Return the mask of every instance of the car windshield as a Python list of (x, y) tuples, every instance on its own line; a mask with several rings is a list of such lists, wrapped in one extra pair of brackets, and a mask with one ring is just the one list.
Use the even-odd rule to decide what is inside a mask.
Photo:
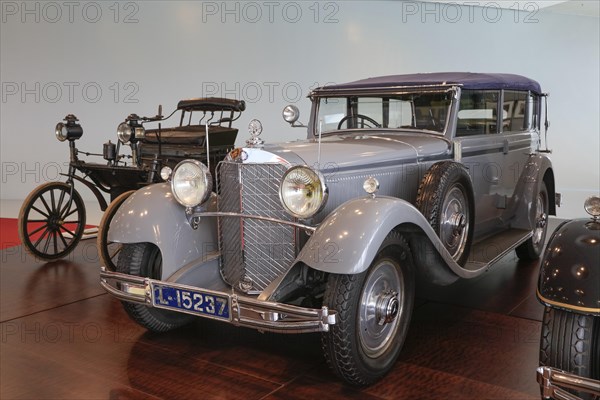
[(432, 131), (438, 133), (443, 133), (445, 129), (453, 92), (445, 92), (409, 93), (380, 96), (361, 96), (323, 97), (319, 98), (319, 108), (317, 122), (317, 133), (320, 125), (322, 134), (334, 131), (350, 129), (411, 129)]

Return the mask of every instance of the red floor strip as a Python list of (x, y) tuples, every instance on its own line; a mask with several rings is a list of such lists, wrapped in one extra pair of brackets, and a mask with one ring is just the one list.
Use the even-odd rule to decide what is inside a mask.
[[(0, 218), (0, 250), (6, 249), (12, 247), (19, 246), (21, 242), (18, 235), (18, 219), (12, 218)], [(31, 237), (33, 241), (38, 238), (42, 233), (40, 232), (35, 234)], [(36, 224), (29, 224), (29, 231), (32, 231), (36, 229)], [(93, 228), (93, 225), (86, 225), (85, 228)], [(72, 231), (76, 227), (69, 227)], [(40, 222), (39, 226), (43, 225)]]
[(11, 218), (0, 218), (0, 250), (20, 245), (20, 241), (18, 235), (18, 220)]

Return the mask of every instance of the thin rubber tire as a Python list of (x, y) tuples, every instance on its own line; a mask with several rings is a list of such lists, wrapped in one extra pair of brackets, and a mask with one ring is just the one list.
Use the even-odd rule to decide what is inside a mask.
[(23, 203), (19, 213), (18, 224), (18, 235), (26, 250), (35, 257), (45, 261), (53, 261), (67, 256), (78, 244), (84, 233), (86, 218), (85, 207), (80, 195), (71, 185), (61, 182), (50, 182), (39, 186), (29, 194)]

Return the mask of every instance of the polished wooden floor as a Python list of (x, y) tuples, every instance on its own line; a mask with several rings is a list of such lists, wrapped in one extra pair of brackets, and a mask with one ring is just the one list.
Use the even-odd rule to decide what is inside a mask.
[(34, 259), (17, 246), (1, 251), (0, 286), (0, 388), (0, 399), (347, 399), (539, 399), (539, 390), (535, 379), (542, 308), (535, 298), (538, 263), (520, 263), (513, 252), (482, 277), (441, 288), (424, 288), (419, 294), (409, 334), (402, 353), (392, 372), (379, 383), (361, 390), (342, 385), (329, 371), (322, 358), (318, 334), (292, 335), (265, 334), (201, 319), (193, 325), (164, 335), (150, 334), (129, 320), (118, 301), (106, 294), (99, 286), (99, 264), (94, 240), (82, 242), (69, 260), (45, 264)]

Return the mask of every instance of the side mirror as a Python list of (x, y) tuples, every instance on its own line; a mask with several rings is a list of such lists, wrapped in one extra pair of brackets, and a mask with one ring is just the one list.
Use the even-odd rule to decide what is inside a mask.
[(306, 127), (306, 125), (297, 122), (299, 118), (300, 114), (298, 107), (294, 105), (288, 105), (283, 109), (282, 113), (283, 119), (287, 122), (293, 127)]

